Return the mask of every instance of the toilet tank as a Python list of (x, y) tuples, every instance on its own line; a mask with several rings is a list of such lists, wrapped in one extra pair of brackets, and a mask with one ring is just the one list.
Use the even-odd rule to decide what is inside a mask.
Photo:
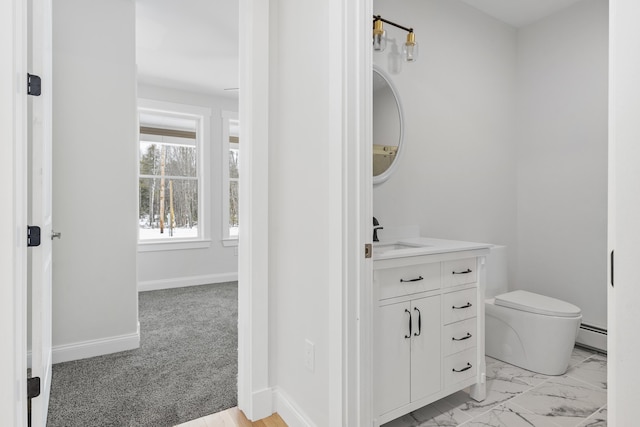
[(508, 280), (507, 257), (507, 247), (505, 246), (494, 245), (490, 249), (490, 253), (487, 257), (486, 266), (486, 287), (485, 298), (492, 298), (503, 293), (508, 292)]

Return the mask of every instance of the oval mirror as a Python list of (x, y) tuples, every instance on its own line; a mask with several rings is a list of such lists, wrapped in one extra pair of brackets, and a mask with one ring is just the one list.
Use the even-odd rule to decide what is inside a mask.
[(400, 154), (403, 140), (403, 114), (397, 91), (385, 73), (378, 67), (374, 65), (373, 70), (373, 114), (372, 118), (373, 124), (373, 183), (378, 184), (386, 181), (397, 167), (399, 154)]

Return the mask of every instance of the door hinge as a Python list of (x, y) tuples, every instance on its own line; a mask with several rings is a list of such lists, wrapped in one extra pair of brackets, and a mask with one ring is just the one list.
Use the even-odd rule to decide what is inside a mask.
[(39, 396), (41, 392), (41, 381), (40, 377), (33, 377), (27, 379), (27, 398), (30, 399), (34, 398)]
[(28, 247), (32, 247), (39, 246), (41, 242), (41, 231), (40, 227), (36, 226), (28, 226), (27, 235), (27, 245)]
[(27, 94), (33, 96), (40, 96), (41, 94), (41, 79), (40, 77), (36, 75), (28, 74), (27, 85)]
[(371, 243), (367, 243), (366, 245), (365, 243), (365, 258), (371, 258), (372, 256), (372, 245)]

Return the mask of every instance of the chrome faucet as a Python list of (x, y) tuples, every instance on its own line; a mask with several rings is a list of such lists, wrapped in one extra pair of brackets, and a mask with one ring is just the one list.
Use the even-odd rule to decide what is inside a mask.
[(378, 221), (374, 216), (373, 218), (373, 242), (378, 242), (379, 240), (377, 235), (377, 231), (383, 229), (382, 225), (381, 227)]

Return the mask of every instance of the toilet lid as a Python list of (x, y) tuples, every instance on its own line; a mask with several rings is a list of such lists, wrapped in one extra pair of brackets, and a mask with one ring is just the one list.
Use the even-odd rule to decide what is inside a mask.
[(575, 317), (580, 315), (581, 311), (579, 307), (564, 301), (530, 292), (519, 290), (495, 296), (495, 304), (501, 306), (528, 312), (552, 316), (563, 317)]

